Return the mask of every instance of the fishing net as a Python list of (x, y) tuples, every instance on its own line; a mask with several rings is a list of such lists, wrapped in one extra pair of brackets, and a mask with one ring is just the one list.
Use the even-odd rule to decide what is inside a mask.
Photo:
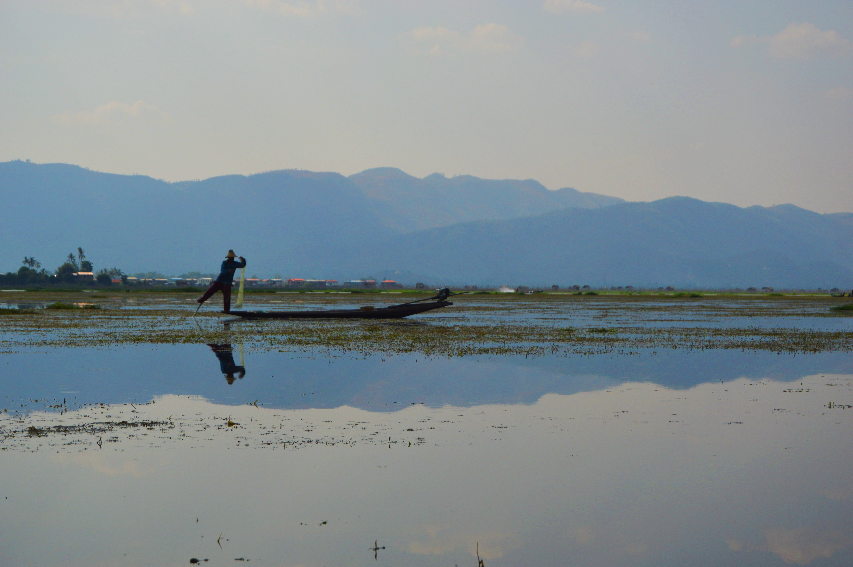
[(236, 308), (242, 308), (243, 304), (244, 293), (245, 275), (245, 268), (241, 268), (241, 273), (240, 280), (237, 297), (235, 305)]

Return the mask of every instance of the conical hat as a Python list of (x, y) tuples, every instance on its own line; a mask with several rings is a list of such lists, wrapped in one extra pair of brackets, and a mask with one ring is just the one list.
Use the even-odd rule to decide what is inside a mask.
[(236, 255), (233, 250), (229, 250), (226, 256), (226, 258), (235, 258), (236, 256)]

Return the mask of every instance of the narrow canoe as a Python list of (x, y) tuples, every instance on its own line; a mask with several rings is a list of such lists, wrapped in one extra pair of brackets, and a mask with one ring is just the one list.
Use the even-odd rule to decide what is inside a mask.
[(344, 309), (336, 310), (288, 311), (231, 311), (227, 314), (247, 319), (284, 319), (307, 318), (324, 319), (339, 318), (376, 319), (398, 319), (453, 305), (453, 302), (445, 301), (435, 301), (437, 302), (405, 304), (379, 308)]

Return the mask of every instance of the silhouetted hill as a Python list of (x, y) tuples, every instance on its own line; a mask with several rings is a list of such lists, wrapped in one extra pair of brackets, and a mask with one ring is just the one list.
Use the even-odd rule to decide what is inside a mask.
[(376, 202), (384, 217), (397, 228), (406, 232), (478, 220), (497, 220), (530, 216), (569, 207), (594, 208), (625, 202), (621, 199), (590, 193), (583, 193), (570, 188), (550, 191), (535, 180), (486, 180), (467, 175), (448, 178), (441, 174), (435, 173), (422, 179), (411, 176), (396, 168), (375, 168), (348, 177), (368, 196)]
[(156, 270), (168, 273), (215, 270), (229, 247), (248, 257), (247, 273), (319, 274), (344, 259), (352, 243), (386, 237), (392, 233), (359, 189), (340, 174), (293, 171), (280, 171), (247, 176), (223, 176), (202, 181), (171, 184), (146, 177), (103, 174), (68, 165), (39, 165), (22, 162), (0, 163), (0, 188), (7, 204), (7, 217), (1, 229), (3, 245), (0, 260), (5, 270), (17, 270), (24, 255), (37, 257), (48, 270), (57, 267), (68, 253), (82, 245), (97, 269), (116, 266), (128, 271)]
[(767, 286), (811, 287), (836, 285), (853, 288), (853, 227), (845, 215), (822, 215), (790, 205), (742, 208), (722, 203), (709, 203), (685, 197), (675, 197), (649, 203), (625, 203), (597, 209), (568, 209), (532, 217), (502, 221), (467, 223), (395, 237), (393, 246), (378, 246), (363, 255), (365, 261), (406, 271), (415, 267), (447, 283), (505, 283), (511, 285), (602, 285), (730, 287)]
[(96, 269), (115, 266), (130, 272), (154, 270), (172, 275), (193, 270), (213, 272), (229, 247), (247, 257), (249, 275), (340, 279), (367, 276), (388, 276), (405, 283), (562, 285), (746, 287), (853, 287), (853, 214), (822, 215), (789, 205), (745, 208), (678, 197), (647, 203), (613, 203), (614, 199), (565, 189), (550, 192), (535, 181), (489, 181), (463, 175), (449, 179), (437, 174), (419, 180), (393, 168), (369, 170), (348, 178), (338, 174), (285, 170), (247, 176), (235, 175), (190, 182), (168, 183), (147, 177), (104, 174), (69, 165), (0, 162), (0, 188), (6, 212), (0, 227), (0, 271), (17, 271), (24, 256), (34, 256), (50, 271), (60, 265), (67, 254), (82, 245)]

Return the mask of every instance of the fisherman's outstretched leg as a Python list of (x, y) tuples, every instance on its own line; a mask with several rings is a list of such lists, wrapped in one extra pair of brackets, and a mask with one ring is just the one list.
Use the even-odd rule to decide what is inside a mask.
[(201, 298), (197, 299), (197, 303), (201, 304), (211, 297), (215, 292), (223, 288), (222, 284), (218, 282), (213, 282), (203, 295)]

